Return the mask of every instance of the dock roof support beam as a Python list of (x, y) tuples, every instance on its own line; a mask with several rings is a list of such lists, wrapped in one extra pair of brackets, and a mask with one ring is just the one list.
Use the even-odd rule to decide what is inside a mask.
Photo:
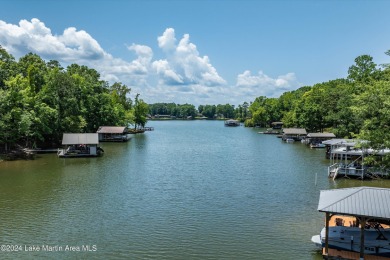
[(328, 251), (329, 245), (328, 247), (329, 237), (329, 229), (330, 213), (328, 212), (326, 212), (325, 234), (325, 255), (327, 259), (328, 255)]
[(365, 217), (361, 217), (361, 221), (359, 222), (361, 222), (360, 233), (360, 260), (364, 260), (364, 248), (365, 250), (364, 243), (365, 245), (364, 238), (364, 231), (366, 222), (366, 218)]

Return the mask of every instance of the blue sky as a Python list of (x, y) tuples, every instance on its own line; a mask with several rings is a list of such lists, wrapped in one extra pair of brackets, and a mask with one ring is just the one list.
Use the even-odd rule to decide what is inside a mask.
[(357, 56), (365, 54), (371, 55), (377, 64), (390, 63), (390, 57), (384, 54), (390, 47), (390, 1), (382, 0), (361, 1), (357, 0), (273, 0), (180, 0), (111, 0), (77, 1), (2, 0), (0, 11), (0, 44), (17, 58), (29, 52), (37, 53), (46, 60), (56, 59), (64, 66), (74, 63), (83, 64), (95, 69), (101, 74), (102, 78), (112, 83), (118, 81), (131, 87), (133, 95), (138, 92), (147, 103), (164, 102), (203, 104), (231, 104), (236, 105), (252, 101), (258, 96), (277, 97), (282, 93), (304, 86), (344, 77)]

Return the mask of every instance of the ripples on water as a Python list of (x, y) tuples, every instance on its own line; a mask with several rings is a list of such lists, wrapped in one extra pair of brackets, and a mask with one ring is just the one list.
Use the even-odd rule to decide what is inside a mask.
[(41, 245), (97, 245), (97, 252), (37, 252), (1, 253), (0, 258), (23, 258), (46, 257), (50, 258), (165, 259), (322, 259), (309, 240), (322, 229), (324, 216), (316, 211), (320, 189), (367, 185), (378, 186), (388, 186), (388, 182), (331, 181), (325, 176), (328, 163), (324, 158), (324, 150), (312, 150), (299, 143), (287, 144), (274, 136), (257, 134), (258, 129), (239, 127), (224, 127), (222, 121), (163, 121), (150, 123), (156, 130), (135, 136), (129, 143), (102, 143), (106, 153), (102, 158), (59, 159), (54, 155), (43, 155), (32, 161), (0, 162), (0, 244)]

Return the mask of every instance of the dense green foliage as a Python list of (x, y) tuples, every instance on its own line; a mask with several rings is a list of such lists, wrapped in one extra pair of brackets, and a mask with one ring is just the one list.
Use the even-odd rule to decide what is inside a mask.
[[(348, 69), (348, 79), (338, 79), (316, 84), (312, 87), (306, 86), (290, 92), (286, 92), (278, 98), (257, 97), (251, 104), (249, 108), (252, 117), (246, 121), (246, 126), (260, 126), (269, 127), (273, 121), (282, 121), (285, 127), (299, 127), (307, 129), (310, 132), (322, 132), (326, 130), (334, 132), (339, 137), (353, 138), (366, 132), (367, 120), (372, 121), (373, 114), (368, 114), (366, 110), (375, 108), (375, 113), (380, 113), (378, 103), (373, 104), (376, 97), (379, 103), (381, 94), (383, 97), (383, 103), (390, 102), (390, 96), (385, 93), (386, 89), (390, 88), (390, 83), (389, 79), (390, 71), (390, 67), (380, 70), (369, 55), (363, 55), (355, 58), (355, 64)], [(375, 95), (373, 95), (373, 89), (377, 90)]]
[[(285, 127), (297, 127), (304, 128), (310, 132), (317, 132), (330, 131), (342, 138), (357, 138), (365, 141), (360, 145), (379, 150), (385, 148), (390, 148), (390, 67), (386, 65), (381, 69), (373, 62), (373, 58), (367, 54), (355, 58), (355, 64), (348, 69), (348, 79), (338, 79), (301, 88), (297, 90), (285, 93), (278, 98), (257, 97), (249, 108), (253, 116), (244, 123), (248, 126), (264, 126), (269, 127), (272, 121), (282, 121)], [(390, 167), (390, 157), (386, 156), (380, 160), (376, 160), (374, 155), (366, 159), (371, 163)], [(390, 56), (390, 51), (386, 52)]]
[[(126, 126), (130, 124), (138, 124), (144, 126), (146, 121), (147, 106), (142, 100), (138, 102), (137, 106), (133, 107), (132, 100), (128, 97), (131, 89), (120, 83), (115, 83), (111, 86), (105, 81), (101, 80), (98, 72), (85, 66), (73, 64), (64, 69), (57, 61), (44, 62), (38, 55), (30, 53), (20, 58), (18, 62), (0, 46), (0, 149), (7, 150), (17, 143), (29, 147), (45, 144), (57, 144), (61, 141), (63, 133), (74, 132), (96, 132), (99, 126)], [(139, 114), (134, 113), (137, 107)]]
[(195, 118), (197, 114), (197, 112), (194, 105), (188, 104), (163, 103), (157, 103), (153, 104), (149, 104), (149, 112), (151, 116), (169, 116), (173, 118), (187, 119), (188, 117)]
[(139, 94), (137, 94), (135, 98), (134, 111), (134, 129), (140, 128), (144, 128), (147, 121), (147, 116), (149, 109), (148, 105), (141, 99), (139, 99)]

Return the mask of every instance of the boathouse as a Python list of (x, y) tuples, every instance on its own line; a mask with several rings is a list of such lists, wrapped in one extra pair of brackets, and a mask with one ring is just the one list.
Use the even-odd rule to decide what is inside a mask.
[(340, 141), (334, 140), (334, 142), (328, 141), (324, 141), (328, 144), (331, 144), (330, 155), (331, 164), (328, 168), (328, 177), (335, 179), (339, 177), (352, 177), (364, 179), (365, 178), (377, 178), (381, 177), (388, 176), (389, 173), (385, 170), (372, 167), (372, 165), (369, 165), (364, 162), (364, 158), (370, 156), (375, 156), (380, 158), (390, 153), (390, 149), (383, 149), (377, 150), (370, 148), (364, 148), (357, 144), (363, 143), (366, 141), (346, 140), (342, 140)]
[(130, 137), (129, 136), (127, 127), (117, 126), (100, 126), (98, 130), (97, 131), (99, 139), (99, 141), (104, 142), (123, 142), (127, 141), (132, 138)]
[[(372, 227), (372, 223), (381, 224), (386, 224), (387, 227), (390, 222), (390, 189), (369, 187), (351, 188), (327, 190), (321, 190), (318, 207), (318, 212), (325, 212), (325, 233), (320, 242), (323, 248), (323, 255), (325, 259), (386, 259), (390, 255), (388, 246), (375, 246), (376, 244), (382, 245), (381, 241), (388, 245), (390, 237), (385, 237), (383, 228)], [(337, 248), (333, 247), (338, 240), (330, 240), (330, 222), (331, 218), (337, 216), (343, 216), (352, 217), (358, 221), (354, 224), (350, 224), (339, 221), (336, 225), (343, 227), (345, 238), (340, 236)], [(347, 231), (354, 227), (360, 229), (360, 234), (356, 236), (352, 236)], [(369, 232), (376, 234), (373, 239), (367, 236)]]
[(349, 139), (335, 139), (335, 138), (333, 139), (322, 141), (322, 144), (324, 144), (326, 148), (326, 158), (329, 159), (331, 158), (331, 150), (336, 148), (344, 144), (345, 143), (354, 141), (352, 139), (348, 140)]
[(330, 140), (336, 138), (336, 137), (333, 133), (329, 133), (325, 132), (323, 133), (308, 133), (306, 138), (307, 140), (307, 144), (311, 144), (322, 143), (323, 141)]
[(282, 139), (284, 141), (290, 140), (299, 141), (306, 137), (307, 135), (307, 133), (305, 129), (301, 128), (283, 128), (283, 132)]
[(100, 147), (98, 147), (99, 142), (98, 137), (98, 133), (63, 133), (62, 145), (65, 146), (61, 149), (58, 149), (58, 156), (67, 158), (68, 157), (96, 157), (102, 155), (103, 151)]
[(272, 129), (282, 129), (283, 125), (283, 122), (272, 122), (271, 125)]

